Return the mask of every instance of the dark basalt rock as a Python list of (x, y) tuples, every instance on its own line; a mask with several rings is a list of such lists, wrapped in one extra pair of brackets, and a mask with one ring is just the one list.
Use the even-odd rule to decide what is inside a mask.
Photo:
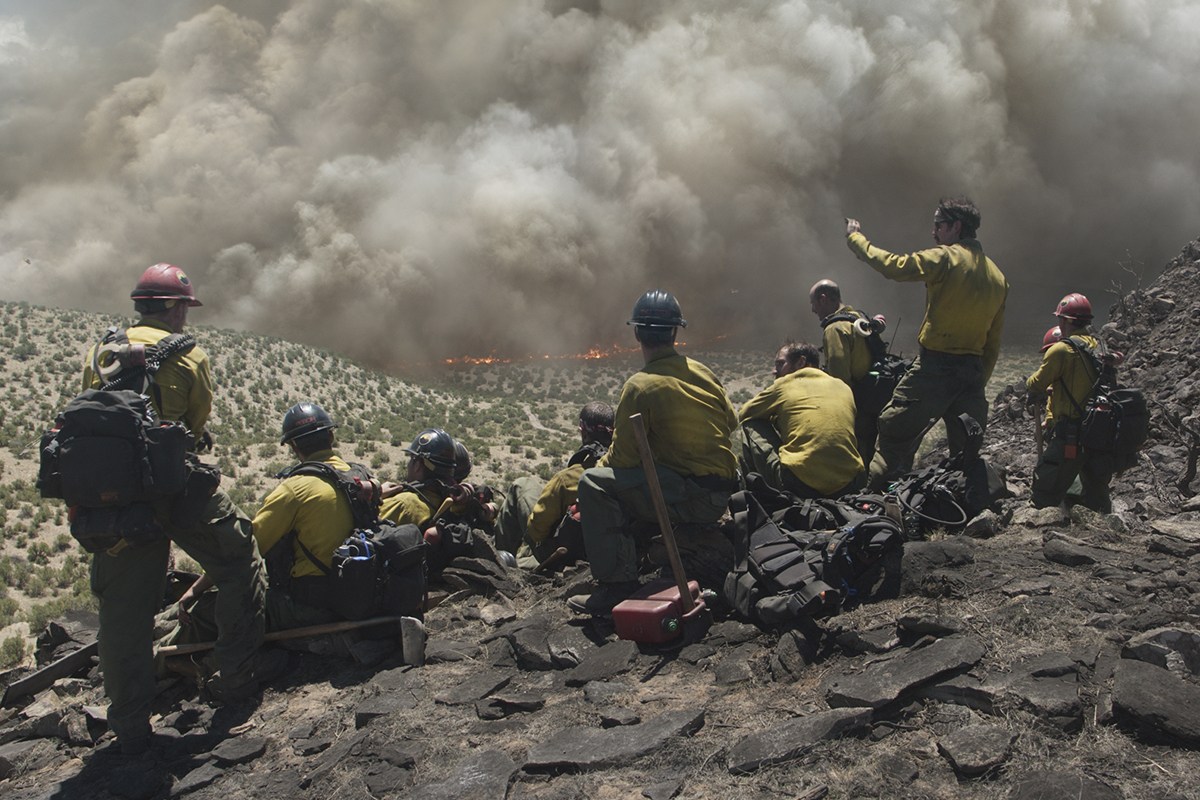
[(675, 736), (690, 736), (704, 726), (705, 710), (666, 713), (637, 725), (625, 726), (609, 729), (575, 727), (556, 732), (546, 741), (536, 744), (530, 751), (524, 766), (525, 771), (584, 771), (625, 764), (659, 749)]
[(858, 674), (832, 674), (823, 681), (823, 692), (827, 702), (833, 707), (862, 706), (881, 708), (893, 703), (906, 692), (946, 675), (963, 670), (978, 663), (984, 653), (983, 645), (973, 639), (962, 637), (951, 637), (937, 640), (925, 647), (902, 651), (891, 657), (874, 663)]
[(871, 721), (871, 711), (864, 709), (834, 709), (803, 717), (793, 718), (742, 739), (732, 747), (726, 760), (729, 771), (733, 773), (749, 773), (764, 767), (798, 758), (808, 752), (819, 742), (840, 737), (866, 728)]
[(985, 774), (1005, 762), (1010, 754), (1015, 735), (1007, 729), (996, 725), (969, 725), (938, 740), (938, 749), (960, 776), (971, 778)]
[(1142, 661), (1122, 659), (1115, 670), (1112, 701), (1115, 719), (1121, 727), (1131, 730), (1140, 738), (1149, 742), (1200, 749), (1200, 686), (1183, 681), (1165, 669)]

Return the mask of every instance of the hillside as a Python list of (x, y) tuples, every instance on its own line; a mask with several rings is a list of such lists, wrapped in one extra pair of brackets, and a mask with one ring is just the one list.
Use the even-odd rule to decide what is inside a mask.
[[(391, 651), (359, 642), (353, 658), (293, 654), (290, 673), (271, 683), (259, 706), (209, 710), (186, 679), (163, 680), (154, 710), (162, 747), (134, 762), (94, 757), (93, 745), (107, 741), (99, 711), (103, 701), (94, 669), (0, 715), (0, 792), (12, 798), (317, 798), (804, 798), (1200, 798), (1193, 776), (1200, 773), (1200, 544), (1197, 501), (1186, 474), (1195, 353), (1159, 356), (1173, 341), (1194, 341), (1200, 321), (1200, 243), (1195, 244), (1152, 286), (1127, 294), (1106, 335), (1125, 338), (1130, 379), (1145, 387), (1164, 414), (1139, 465), (1117, 481), (1115, 514), (1035, 512), (1027, 504), (1033, 449), (1021, 390), (1004, 385), (1029, 370), (1037, 355), (1007, 356), (989, 391), (996, 396), (985, 449), (1007, 469), (1013, 496), (976, 520), (967, 534), (906, 543), (899, 596), (863, 603), (816, 625), (767, 632), (722, 615), (703, 641), (683, 648), (638, 646), (615, 639), (610, 623), (573, 618), (562, 602), (588, 579), (586, 571), (549, 579), (510, 572), (490, 596), (462, 591), (429, 613), (428, 664), (409, 668)], [(634, 365), (628, 358), (557, 365), (537, 363), (460, 367), (407, 380), (379, 375), (321, 352), (274, 340), (201, 329), (201, 340), (219, 365), (218, 456), (247, 507), (266, 489), (280, 461), (274, 422), (290, 402), (312, 396), (345, 420), (346, 452), (395, 471), (401, 445), (431, 418), (463, 437), (480, 457), (480, 475), (501, 485), (513, 475), (557, 463), (572, 448), (577, 407), (595, 391), (614, 392)], [(69, 539), (55, 546), (62, 515), (33, 497), (26, 445), (66, 396), (97, 318), (14, 305), (3, 309), (21, 351), (3, 355), (9, 390), (4, 421), (6, 516), (4, 562), (15, 583), (59, 564), (73, 565), (76, 602), (86, 593), (86, 575)], [(766, 352), (703, 355), (741, 401), (765, 381)], [(47, 564), (29, 569), (30, 549), (51, 536)], [(22, 387), (55, 381), (60, 394), (33, 398)], [(54, 342), (31, 332), (54, 328)], [(77, 627), (66, 620), (58, 642)]]

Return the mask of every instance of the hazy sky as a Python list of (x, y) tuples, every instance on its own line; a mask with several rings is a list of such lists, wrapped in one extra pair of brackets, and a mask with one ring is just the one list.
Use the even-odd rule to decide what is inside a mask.
[(939, 195), (969, 193), (982, 209), (981, 241), (1012, 282), (1006, 340), (1037, 347), (1059, 296), (1079, 290), (1107, 309), (1113, 282), (1134, 285), (1123, 263), (1152, 276), (1200, 231), (1200, 4), (1192, 0), (942, 0), (811, 2), (380, 0), (256, 0), (224, 6), (178, 0), (0, 0), (0, 297), (123, 314), (134, 279), (150, 263), (170, 260), (189, 271), (205, 304), (192, 321), (249, 329), (324, 346), (384, 366), (470, 353), (571, 352), (631, 338), (623, 323), (641, 292), (658, 286), (676, 292), (691, 323), (686, 339), (772, 349), (783, 337), (817, 338), (806, 290), (818, 278), (833, 277), (853, 304), (901, 322), (900, 341), (911, 347), (924, 300), (923, 287), (889, 283), (852, 258), (844, 243), (842, 216), (857, 216), (875, 244), (901, 252), (929, 246), (932, 211)]

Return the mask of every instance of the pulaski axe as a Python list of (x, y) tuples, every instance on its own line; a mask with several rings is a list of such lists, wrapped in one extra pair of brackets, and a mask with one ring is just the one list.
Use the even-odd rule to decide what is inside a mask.
[(615, 606), (612, 615), (617, 634), (621, 638), (641, 643), (661, 643), (671, 641), (682, 636), (687, 643), (701, 640), (712, 623), (712, 615), (700, 594), (698, 582), (687, 580), (676, 542), (650, 448), (644, 421), (640, 413), (629, 417), (636, 437), (649, 492), (674, 578), (674, 586), (666, 579), (648, 583), (633, 595)]

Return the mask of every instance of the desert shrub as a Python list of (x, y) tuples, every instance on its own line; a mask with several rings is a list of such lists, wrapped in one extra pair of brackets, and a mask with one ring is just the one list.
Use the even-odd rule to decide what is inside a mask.
[(21, 637), (13, 636), (5, 639), (0, 645), (0, 668), (11, 668), (23, 662), (26, 656), (25, 642)]
[(27, 548), (27, 558), (31, 563), (43, 565), (49, 562), (51, 551), (50, 546), (43, 542), (39, 541), (32, 541)]
[(94, 610), (96, 606), (95, 598), (87, 590), (86, 584), (82, 588), (81, 592), (78, 582), (72, 592), (46, 602), (33, 605), (26, 612), (26, 618), (31, 631), (41, 631), (50, 620), (57, 619), (70, 610), (90, 609)]
[(15, 620), (20, 609), (20, 605), (16, 599), (7, 596), (7, 590), (0, 590), (0, 629), (8, 626)]

